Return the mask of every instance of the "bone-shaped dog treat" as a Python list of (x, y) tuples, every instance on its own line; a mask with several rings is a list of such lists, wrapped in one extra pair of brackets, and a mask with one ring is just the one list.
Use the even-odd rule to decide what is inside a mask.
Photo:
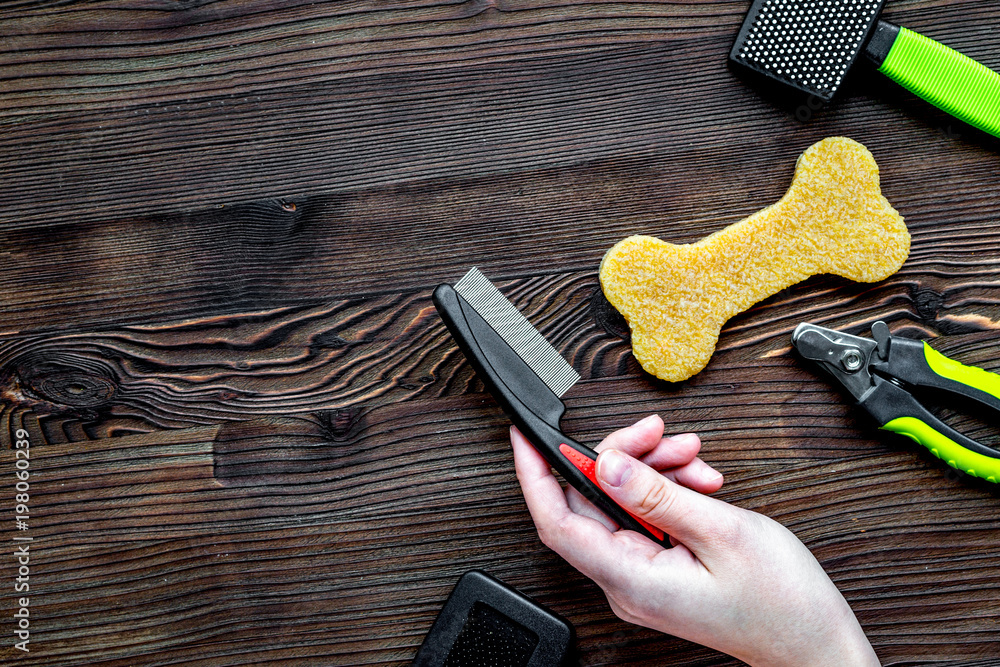
[(791, 186), (780, 201), (693, 244), (676, 245), (648, 236), (631, 236), (608, 250), (600, 265), (600, 283), (609, 302), (624, 315), (631, 328), (633, 353), (645, 370), (661, 379), (681, 382), (705, 368), (716, 346), (722, 325), (733, 316), (785, 288), (816, 274), (830, 273), (861, 282), (878, 282), (896, 272), (907, 258), (911, 239), (902, 218), (881, 194), (878, 168), (871, 153), (862, 145), (845, 137), (830, 137), (810, 147), (798, 158)]

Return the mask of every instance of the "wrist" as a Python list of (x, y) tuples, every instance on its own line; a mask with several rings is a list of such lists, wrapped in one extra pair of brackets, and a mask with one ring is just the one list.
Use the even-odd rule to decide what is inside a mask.
[(806, 665), (813, 667), (880, 667), (881, 663), (854, 614), (845, 600), (840, 596), (841, 604), (809, 619), (800, 616), (794, 629), (790, 626), (771, 628), (770, 636), (763, 641), (747, 647), (752, 653), (746, 657), (736, 655), (753, 667), (799, 667)]

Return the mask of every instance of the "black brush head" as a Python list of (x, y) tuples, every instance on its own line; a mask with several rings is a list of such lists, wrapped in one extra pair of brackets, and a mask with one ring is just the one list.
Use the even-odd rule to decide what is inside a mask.
[(730, 60), (736, 65), (826, 102), (833, 97), (870, 36), (886, 0), (754, 0), (750, 8), (730, 54)]

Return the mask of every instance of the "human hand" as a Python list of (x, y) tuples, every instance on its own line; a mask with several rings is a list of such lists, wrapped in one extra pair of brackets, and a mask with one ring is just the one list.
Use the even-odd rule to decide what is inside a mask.
[(703, 495), (720, 489), (723, 477), (697, 457), (701, 442), (693, 433), (663, 439), (664, 423), (653, 415), (628, 428), (611, 433), (598, 447), (597, 478), (603, 490), (618, 504), (669, 534), (674, 547), (666, 550), (635, 531), (619, 530), (613, 522), (571, 487), (564, 492), (545, 461), (516, 428), (510, 429), (517, 476), (541, 541), (602, 588), (613, 611), (624, 620), (709, 646), (754, 665), (879, 665), (878, 660), (848, 604), (811, 553), (790, 531), (767, 517)]

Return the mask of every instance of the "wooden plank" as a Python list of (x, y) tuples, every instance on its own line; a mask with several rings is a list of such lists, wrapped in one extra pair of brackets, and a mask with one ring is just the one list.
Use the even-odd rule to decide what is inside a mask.
[[(53, 465), (35, 508), (55, 584), (40, 611), (49, 660), (127, 662), (139, 655), (237, 663), (255, 627), (277, 628), (283, 639), (261, 638), (279, 664), (287, 655), (342, 664), (404, 664), (459, 572), (477, 565), (533, 590), (579, 625), (582, 648), (601, 665), (628, 659), (649, 665), (666, 654), (721, 665), (711, 653), (649, 632), (635, 634), (609, 617), (599, 592), (538, 545), (513, 480), (503, 417), (481, 390), (422, 293), (403, 293), (299, 308), (97, 331), (13, 336), (3, 344), (5, 434), (23, 425)], [(802, 317), (859, 332), (875, 317), (888, 317), (896, 330), (924, 336), (945, 331), (934, 343), (943, 352), (996, 370), (992, 318), (971, 314), (991, 311), (991, 291), (975, 279), (964, 284), (924, 272), (870, 288), (824, 279), (791, 288), (733, 321), (710, 368), (681, 387), (666, 386), (641, 376), (615, 323), (599, 306), (592, 274), (566, 274), (501, 282), (501, 286), (579, 368), (586, 378), (568, 393), (567, 431), (587, 442), (653, 411), (664, 415), (671, 429), (702, 432), (706, 457), (730, 479), (722, 498), (778, 518), (806, 540), (849, 597), (883, 656), (904, 662), (921, 656), (978, 657), (996, 650), (989, 628), (995, 585), (990, 547), (999, 520), (989, 491), (951, 475), (933, 459), (875, 433), (829, 382), (791, 356), (787, 333)], [(174, 479), (140, 457), (114, 456), (123, 447), (164, 447), (176, 457), (187, 455), (180, 442), (210, 443), (213, 478)], [(581, 592), (572, 597), (549, 581), (571, 581)], [(94, 475), (95, 456), (108, 463), (107, 473)], [(956, 562), (971, 576), (955, 583)], [(388, 561), (394, 572), (377, 572)]]
[[(374, 410), (415, 399), (455, 396), (481, 389), (424, 293), (396, 293), (373, 298), (345, 299), (315, 307), (290, 308), (101, 331), (13, 337), (0, 344), (0, 392), (12, 410), (37, 413), (41, 439), (57, 442), (270, 417), (298, 416), (310, 420), (326, 440), (351, 440), (376, 417)], [(851, 412), (837, 388), (794, 356), (789, 345), (790, 330), (805, 320), (865, 335), (871, 323), (882, 317), (900, 334), (925, 338), (939, 336), (936, 347), (970, 364), (998, 369), (991, 345), (1000, 309), (984, 279), (993, 280), (987, 263), (963, 283), (953, 277), (946, 289), (938, 276), (921, 272), (920, 258), (913, 258), (900, 274), (872, 287), (824, 277), (794, 286), (735, 318), (725, 327), (715, 358), (706, 370), (688, 382), (673, 387), (644, 374), (631, 356), (623, 323), (610, 316), (592, 274), (580, 273), (499, 282), (500, 286), (586, 379), (565, 397), (571, 407), (566, 425), (575, 428), (576, 405), (585, 419), (599, 419), (581, 428), (592, 439), (650, 411), (660, 411), (672, 426), (738, 440), (759, 429), (779, 451), (796, 441), (817, 452), (830, 447), (828, 438), (803, 435), (820, 418), (842, 421)], [(611, 396), (615, 396), (614, 416), (600, 420)], [(851, 430), (836, 439), (851, 440), (858, 434)]]
[[(317, 476), (290, 484), (261, 484), (245, 489), (218, 486), (160, 491), (153, 513), (143, 510), (128, 477), (113, 476), (65, 490), (47, 466), (69, 478), (68, 455), (48, 455), (36, 463), (40, 488), (34, 509), (46, 523), (36, 535), (42, 581), (36, 613), (44, 647), (23, 664), (133, 658), (141, 653), (235, 660), (252, 639), (265, 640), (276, 656), (303, 651), (346, 665), (363, 654), (363, 664), (400, 663), (414, 650), (455, 578), (468, 567), (482, 567), (526, 589), (578, 623), (582, 646), (602, 664), (619, 664), (624, 655), (642, 659), (641, 665), (674, 652), (678, 640), (614, 623), (610, 632), (601, 592), (539, 545), (517, 489), (501, 419), (493, 419), (493, 438), (467, 427), (379, 448), (381, 465), (350, 465), (331, 481)], [(983, 657), (1000, 647), (990, 625), (997, 621), (998, 578), (991, 553), (1000, 515), (988, 492), (960, 484), (906, 452), (888, 456), (881, 452), (824, 461), (786, 460), (779, 465), (733, 464), (725, 468), (730, 481), (720, 497), (779, 519), (805, 540), (847, 596), (887, 662), (911, 660), (918, 656)], [(458, 411), (454, 424), (476, 424), (465, 408)], [(353, 499), (366, 488), (378, 489), (358, 505)], [(553, 576), (567, 583), (556, 591), (547, 584)], [(121, 444), (97, 442), (91, 452)], [(688, 645), (680, 654), (705, 656)], [(106, 483), (119, 492), (104, 494)], [(331, 628), (339, 639), (328, 644)], [(298, 439), (288, 431), (286, 445)]]
[[(85, 370), (102, 361), (115, 369), (141, 369), (143, 374), (116, 383), (107, 419), (115, 423), (146, 405), (146, 434), (93, 440), (117, 431), (98, 422), (71, 429), (66, 415), (44, 417), (38, 404), (5, 410), (6, 432), (15, 425), (29, 428), (43, 456), (38, 459), (37, 529), (61, 583), (39, 614), (52, 619), (48, 650), (80, 659), (199, 653), (235, 660), (253, 627), (279, 627), (287, 639), (269, 644), (276, 657), (301, 651), (346, 665), (360, 655), (373, 664), (406, 660), (432, 619), (434, 602), (421, 603), (414, 582), (428, 582), (441, 600), (462, 568), (478, 566), (517, 578), (540, 567), (548, 576), (574, 576), (538, 546), (514, 482), (502, 415), (476, 385), (437, 322), (427, 316), (426, 296), (380, 303), (254, 318), (140, 327), (128, 330), (11, 340), (9, 345), (29, 359), (59, 360)], [(550, 335), (564, 331), (563, 349), (587, 378), (568, 393), (567, 430), (587, 442), (650, 412), (661, 412), (673, 430), (696, 430), (705, 436), (705, 458), (724, 470), (729, 480), (721, 498), (779, 519), (803, 538), (849, 597), (880, 650), (903, 661), (918, 655), (977, 656), (994, 646), (983, 611), (995, 589), (990, 543), (1000, 521), (989, 491), (949, 473), (929, 457), (876, 434), (829, 384), (789, 355), (782, 308), (801, 309), (803, 294), (791, 289), (746, 318), (767, 321), (732, 328), (712, 368), (681, 387), (665, 387), (638, 376), (621, 340), (606, 333), (591, 312), (592, 285), (572, 276), (515, 281), (502, 287)], [(240, 358), (252, 377), (302, 362), (317, 336), (333, 331), (351, 341), (348, 323), (378, 348), (345, 356), (340, 371), (354, 380), (318, 400), (293, 382), (255, 406), (239, 397), (206, 400), (180, 377), (218, 387), (221, 378), (201, 366), (235, 371)], [(677, 642), (646, 632), (611, 640), (599, 591), (575, 576), (586, 594), (582, 601), (549, 591), (555, 607), (572, 618), (604, 618), (582, 626), (582, 645), (605, 664), (672, 653)], [(402, 388), (405, 365), (390, 352), (429, 335), (440, 342), (425, 357), (438, 360), (433, 382)], [(213, 484), (205, 486), (204, 466), (195, 478), (175, 479), (135, 448), (187, 457), (184, 443), (200, 443), (195, 453), (202, 462), (210, 444)], [(966, 361), (994, 367), (991, 331), (943, 336), (937, 347)], [(339, 628), (333, 649), (308, 649), (320, 628)], [(817, 312), (839, 325), (858, 320), (858, 312)], [(111, 614), (109, 603), (120, 609), (94, 638), (93, 619)], [(940, 609), (969, 609), (968, 613), (942, 625)], [(389, 378), (403, 393), (384, 392), (371, 378)], [(157, 400), (156, 383), (175, 389), (172, 400)], [(371, 565), (389, 560), (397, 570), (376, 576)], [(972, 576), (957, 583), (948, 578), (958, 564)], [(47, 434), (86, 435), (80, 442), (59, 442)], [(114, 578), (104, 574), (112, 549), (117, 567)], [(377, 371), (356, 371), (372, 359), (381, 359)], [(282, 562), (281, 571), (250, 564)], [(157, 615), (139, 614), (153, 599)], [(219, 427), (178, 426), (215, 420)], [(678, 655), (704, 655), (687, 646)], [(397, 628), (389, 640), (377, 629)], [(317, 573), (337, 572), (335, 583)], [(143, 401), (129, 398), (141, 386)], [(94, 474), (99, 459), (108, 469)]]
[[(737, 664), (713, 651), (615, 620), (600, 590), (539, 544), (515, 482), (505, 420), (455, 348), (429, 303), (430, 289), (479, 264), (585, 377), (567, 395), (566, 431), (587, 443), (655, 411), (671, 430), (701, 433), (705, 457), (728, 477), (720, 498), (779, 519), (805, 541), (847, 596), (885, 664), (997, 664), (999, 513), (995, 489), (952, 471), (908, 442), (878, 431), (827, 379), (792, 355), (787, 336), (803, 319), (862, 334), (876, 318), (965, 362), (1000, 371), (995, 342), (998, 321), (998, 144), (870, 73), (856, 72), (836, 103), (823, 110), (765, 96), (730, 72), (724, 59), (747, 2), (694, 3), (519, 0), (310, 3), (105, 0), (98, 2), (6, 3), (0, 10), (0, 226), (0, 470), (12, 469), (11, 433), (24, 427), (32, 440), (32, 654), (0, 647), (0, 660), (29, 665), (407, 665), (458, 576), (474, 566), (491, 572), (572, 620), (579, 633), (582, 665)], [(786, 189), (796, 156), (812, 142), (835, 133), (861, 140), (876, 154), (886, 195), (905, 217), (914, 237), (912, 255), (899, 275), (871, 287), (822, 276), (784, 291), (728, 323), (709, 369), (679, 386), (643, 376), (629, 351), (622, 323), (597, 294), (596, 266), (610, 245), (634, 232), (690, 243), (777, 200)], [(886, 15), (1000, 69), (996, 4), (988, 1), (899, 0)], [(938, 412), (977, 438), (998, 442), (993, 424), (944, 404)], [(0, 635), (13, 636), (10, 616), (0, 618)]]
[(8, 88), (2, 109), (24, 114), (105, 106), (113, 99), (152, 99), (165, 103), (237, 88), (252, 91), (303, 83), (325, 82), (361, 74), (475, 65), (497, 60), (520, 61), (560, 52), (590, 52), (603, 46), (661, 41), (697, 33), (727, 33), (739, 23), (744, 9), (739, 2), (702, 4), (496, 1), (457, 3), (425, 0), (404, 3), (356, 2), (351, 4), (230, 0), (201, 7), (199, 2), (166, 7), (157, 3), (111, 2), (70, 6), (59, 12), (10, 7), (0, 11), (10, 37), (0, 54), (0, 66), (5, 67)]
[[(462, 181), (437, 181), (397, 188), (375, 188), (347, 195), (323, 195), (251, 202), (190, 212), (62, 225), (44, 230), (9, 231), (0, 240), (0, 250), (9, 260), (0, 278), (4, 334), (166, 321), (327, 304), (336, 299), (358, 299), (398, 292), (431, 291), (436, 283), (455, 280), (475, 263), (494, 280), (538, 275), (540, 257), (547, 272), (594, 273), (606, 249), (632, 233), (650, 233), (674, 242), (692, 242), (779, 199), (788, 184), (796, 156), (812, 140), (786, 141), (776, 157), (766, 146), (750, 154), (736, 145), (709, 159), (695, 154), (671, 159), (676, 169), (669, 169), (665, 157), (647, 165), (603, 163)], [(946, 160), (931, 159), (932, 149), (901, 162), (909, 147), (874, 151), (882, 164), (884, 191), (905, 215), (913, 236), (912, 256), (896, 280), (907, 280), (911, 298), (930, 300), (920, 307), (933, 308), (949, 301), (955, 289), (969, 289), (977, 304), (990, 302), (998, 259), (996, 171), (1000, 162), (959, 150)], [(777, 175), (764, 186), (743, 187), (744, 170), (761, 170), (764, 162)], [(942, 204), (945, 192), (955, 192), (965, 203), (958, 209)], [(698, 181), (713, 183), (711, 188), (691, 188)], [(926, 182), (940, 183), (940, 191), (928, 190)]]
[[(10, 229), (62, 225), (179, 213), (262, 199), (338, 193), (350, 203), (356, 190), (439, 179), (489, 179), (505, 194), (492, 201), (528, 217), (546, 200), (532, 201), (532, 194), (550, 177), (554, 191), (582, 176), (590, 181), (608, 169), (604, 189), (614, 196), (600, 208), (569, 190), (559, 203), (577, 202), (585, 210), (606, 209), (591, 225), (620, 217), (614, 205), (629, 207), (653, 198), (652, 221), (698, 219), (736, 203), (742, 216), (771, 202), (786, 186), (782, 178), (747, 180), (745, 174), (790, 173), (792, 161), (805, 147), (828, 134), (845, 134), (870, 146), (883, 165), (891, 200), (942, 202), (941, 192), (961, 194), (961, 201), (996, 200), (991, 179), (998, 165), (994, 142), (957, 125), (949, 116), (862, 71), (835, 106), (823, 111), (804, 110), (823, 124), (797, 122), (795, 101), (766, 99), (727, 68), (726, 58), (744, 3), (596, 3), (539, 8), (547, 17), (538, 27), (570, 31), (515, 65), (492, 53), (453, 68), (378, 70), (380, 60), (346, 80), (324, 71), (320, 82), (296, 83), (296, 75), (265, 67), (257, 71), (280, 80), (281, 86), (255, 89), (241, 68), (219, 74), (221, 88), (200, 81), (202, 51), (177, 56), (182, 88), (165, 102), (150, 101), (156, 92), (141, 81), (159, 70), (122, 58), (90, 53), (96, 47), (68, 47), (57, 55), (30, 49), (8, 51), (9, 57), (39, 61), (31, 66), (47, 71), (101, 65), (120, 85), (91, 88), (69, 72), (40, 80), (16, 78), (14, 63), (0, 70), (5, 85), (30, 87), (0, 98), (42, 105), (26, 116), (8, 116), (11, 130), (0, 134), (0, 188), (13, 194), (0, 209), (0, 222)], [(936, 26), (933, 35), (1000, 69), (1000, 51), (990, 48), (975, 18), (991, 12), (989, 0), (963, 3), (960, 20), (939, 2), (913, 2), (899, 18)], [(617, 35), (639, 40), (604, 50), (587, 39), (601, 39), (602, 30), (587, 30), (587, 16), (623, 12)], [(628, 12), (696, 14), (708, 28), (687, 27), (680, 15), (646, 27)], [(115, 38), (156, 42), (159, 27), (144, 35), (141, 11), (122, 12), (134, 24)], [(58, 14), (56, 35), (81, 19), (84, 36), (94, 19), (88, 8)], [(279, 15), (250, 13), (247, 20), (290, 29)], [(29, 24), (8, 34), (12, 42), (40, 39)], [(487, 48), (510, 55), (518, 53), (514, 43), (486, 39)], [(65, 111), (49, 109), (43, 100), (82, 97)], [(150, 12), (149, 22), (194, 18), (168, 12)], [(439, 5), (442, 11), (475, 13), (475, 3)], [(469, 224), (477, 221), (475, 206), (454, 211)], [(538, 170), (527, 182), (507, 183), (508, 175)], [(390, 220), (406, 207), (382, 208), (381, 217)], [(305, 11), (330, 12), (337, 3), (323, 3)], [(420, 228), (443, 217), (424, 214)], [(719, 182), (716, 188), (691, 187), (700, 182)], [(587, 164), (595, 164), (599, 172), (587, 177)], [(166, 48), (187, 48), (175, 38)], [(515, 17), (537, 10), (509, 11)], [(49, 25), (52, 16), (32, 20)]]

